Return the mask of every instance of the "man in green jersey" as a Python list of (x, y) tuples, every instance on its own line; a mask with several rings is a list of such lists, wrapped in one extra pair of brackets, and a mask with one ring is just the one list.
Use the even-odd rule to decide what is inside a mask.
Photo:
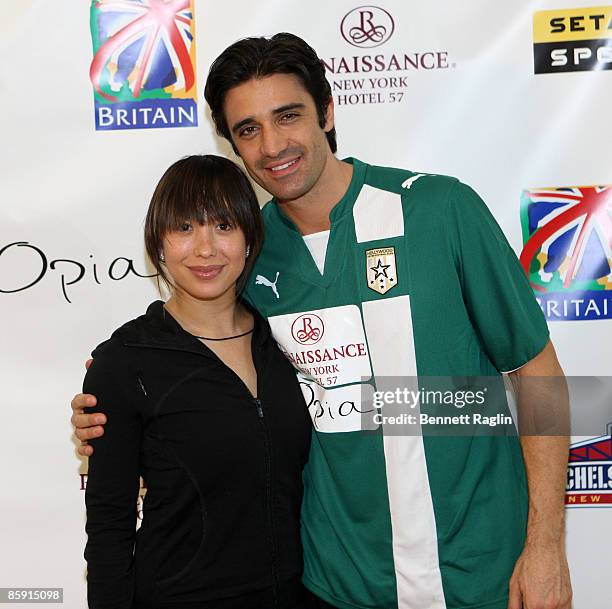
[[(564, 609), (570, 606), (571, 589), (564, 547), (564, 494), (568, 438), (505, 435), (443, 436), (387, 434), (364, 424), (362, 392), (379, 377), (483, 377), (507, 372), (513, 380), (562, 375), (541, 311), (508, 243), (481, 199), (468, 187), (452, 178), (368, 165), (356, 159), (337, 160), (332, 97), (320, 60), (304, 41), (287, 33), (268, 38), (251, 38), (232, 44), (212, 65), (205, 91), (218, 132), (230, 141), (254, 181), (275, 197), (262, 209), (267, 237), (244, 294), (268, 318), (277, 340), (297, 368), (315, 428), (309, 464), (304, 474), (305, 494), (303, 507), (304, 581), (324, 606), (352, 609)], [(94, 397), (78, 395), (72, 403), (82, 455), (92, 454), (86, 440), (103, 434), (104, 415), (83, 415), (83, 408), (95, 404)], [(524, 400), (519, 393), (519, 414)]]

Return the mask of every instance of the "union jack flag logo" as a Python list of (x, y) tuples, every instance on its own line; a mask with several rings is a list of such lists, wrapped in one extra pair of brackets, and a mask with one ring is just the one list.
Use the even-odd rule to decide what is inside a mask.
[[(195, 74), (195, 31), (193, 9), (193, 0), (92, 0), (90, 22), (94, 52), (90, 70), (90, 77), (95, 93), (96, 108), (107, 106), (96, 118), (97, 128), (104, 128), (105, 123), (112, 124), (109, 128), (136, 128), (156, 126), (193, 126), (176, 124), (191, 110), (195, 122), (196, 83)], [(176, 100), (181, 102), (153, 104), (150, 100)], [(140, 102), (141, 107), (133, 106), (133, 102)], [(119, 105), (109, 111), (110, 104)], [(119, 114), (116, 108), (120, 108), (125, 111)]]
[[(608, 313), (608, 299), (604, 302), (602, 298), (611, 294), (612, 286), (612, 186), (579, 186), (573, 187), (532, 189), (523, 191), (521, 207), (524, 247), (519, 259), (536, 295), (546, 299), (550, 293), (587, 293), (601, 292), (597, 296), (597, 306), (605, 304)], [(581, 317), (577, 314), (573, 319)]]

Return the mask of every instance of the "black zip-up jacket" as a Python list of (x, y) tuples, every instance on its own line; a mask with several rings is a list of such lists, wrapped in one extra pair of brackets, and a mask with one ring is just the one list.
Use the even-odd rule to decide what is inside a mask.
[[(208, 348), (178, 325), (158, 301), (150, 305), (145, 315), (126, 323), (93, 352), (94, 360), (85, 378), (84, 391), (98, 396), (95, 411), (104, 412), (108, 419), (103, 436), (91, 442), (96, 450), (90, 459), (86, 493), (88, 541), (84, 555), (88, 563), (88, 598), (90, 609), (168, 608), (282, 609), (294, 606), (301, 591), (302, 560), (299, 527), (303, 469), (309, 450), (311, 423), (295, 374), (273, 339), (267, 322), (256, 313), (251, 349), (258, 378), (258, 396), (255, 400), (239, 377)], [(135, 533), (139, 476), (143, 477), (147, 490), (142, 527)]]

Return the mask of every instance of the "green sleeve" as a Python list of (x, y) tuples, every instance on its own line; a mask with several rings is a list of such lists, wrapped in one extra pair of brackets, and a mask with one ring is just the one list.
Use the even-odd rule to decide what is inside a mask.
[(461, 283), (464, 302), (472, 323), (479, 337), (483, 349), (497, 369), (502, 372), (511, 371), (520, 367), (535, 357), (545, 346), (549, 339), (547, 324), (526, 277), (515, 254), (494, 218), (483, 201), (470, 187), (458, 182), (452, 186), (449, 195), (450, 244)]

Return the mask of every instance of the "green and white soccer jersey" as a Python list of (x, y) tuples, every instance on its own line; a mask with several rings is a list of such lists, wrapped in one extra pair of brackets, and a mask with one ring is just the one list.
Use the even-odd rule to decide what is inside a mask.
[(527, 506), (524, 466), (516, 436), (459, 437), (395, 436), (361, 431), (361, 380), (384, 376), (485, 376), (520, 367), (542, 350), (548, 340), (547, 326), (515, 256), (484, 203), (470, 188), (451, 178), (369, 166), (353, 159), (353, 176), (348, 191), (330, 214), (331, 226), (324, 271), (321, 275), (301, 235), (273, 201), (263, 208), (267, 239), (247, 286), (247, 296), (269, 320), (276, 338), (297, 367), (315, 427), (309, 463), (304, 473), (303, 534), (306, 585), (320, 597), (341, 608), (418, 609), (506, 609), (508, 581), (524, 541)]

